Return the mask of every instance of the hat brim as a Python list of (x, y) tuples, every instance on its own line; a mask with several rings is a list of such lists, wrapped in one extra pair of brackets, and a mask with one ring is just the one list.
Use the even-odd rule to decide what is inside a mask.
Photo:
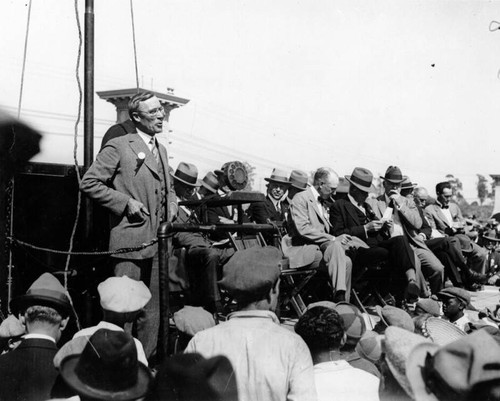
[(75, 369), (81, 355), (70, 355), (61, 362), (60, 373), (66, 383), (80, 395), (98, 400), (108, 400), (125, 401), (134, 400), (143, 397), (147, 394), (152, 378), (151, 374), (146, 366), (140, 362), (138, 362), (139, 366), (137, 377), (137, 383), (132, 387), (128, 389), (119, 391), (113, 390), (105, 390), (93, 388), (81, 381), (75, 372)]
[(346, 175), (345, 178), (348, 182), (356, 187), (361, 190), (365, 192), (370, 192), (371, 190), (371, 185), (367, 187), (352, 181), (350, 178), (352, 177), (348, 175)]
[(217, 190), (215, 188), (211, 187), (203, 181), (201, 182), (201, 186), (202, 186), (211, 192), (215, 194), (216, 192), (217, 194)]
[(495, 238), (487, 236), (483, 236), (483, 240), (484, 239), (495, 242), (500, 242), (500, 238), (496, 238), (495, 236)]
[(291, 185), (291, 182), (288, 180), (283, 180), (271, 178), (264, 178), (265, 181), (272, 183), (279, 183), (287, 185)]
[(389, 179), (382, 176), (378, 176), (384, 181), (387, 181), (392, 183), (399, 184), (403, 182), (404, 180), (404, 178), (400, 179), (401, 180)]
[(384, 319), (383, 315), (382, 308), (380, 305), (376, 305), (375, 310), (381, 321), (382, 322), (388, 327), (390, 326), (388, 322)]
[(308, 183), (304, 184), (306, 185), (302, 187), (290, 182), (290, 186), (302, 191), (307, 189), (309, 185)]
[(435, 352), (441, 347), (437, 344), (429, 342), (425, 342), (417, 345), (411, 352), (406, 363), (406, 375), (411, 387), (414, 398), (420, 401), (438, 401), (438, 398), (433, 393), (429, 393), (421, 373), (421, 368), (424, 364), (427, 353), (435, 354)]
[(72, 310), (69, 301), (65, 301), (56, 299), (52, 297), (35, 294), (25, 294), (13, 299), (10, 304), (11, 309), (15, 315), (25, 311), (29, 307), (35, 305), (46, 306), (55, 309), (61, 313), (65, 316), (70, 315)]
[(189, 186), (193, 187), (197, 187), (201, 186), (201, 185), (198, 180), (194, 184), (184, 180), (176, 176), (175, 173), (170, 173), (171, 175), (174, 179), (179, 181)]

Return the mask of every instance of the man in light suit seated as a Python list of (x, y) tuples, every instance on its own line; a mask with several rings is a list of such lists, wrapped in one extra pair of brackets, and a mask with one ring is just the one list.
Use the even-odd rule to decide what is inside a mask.
[(330, 233), (331, 227), (329, 220), (329, 210), (323, 205), (335, 192), (339, 182), (338, 174), (332, 169), (327, 167), (322, 167), (315, 172), (312, 186), (294, 196), (290, 209), (291, 223), (289, 229), (289, 234), (292, 239), (292, 246), (298, 246), (308, 244), (314, 244), (319, 246), (328, 270), (334, 292), (334, 300), (339, 301), (349, 300), (351, 281), (352, 262), (345, 252), (351, 247), (367, 246), (363, 241), (348, 235), (343, 235), (336, 237)]

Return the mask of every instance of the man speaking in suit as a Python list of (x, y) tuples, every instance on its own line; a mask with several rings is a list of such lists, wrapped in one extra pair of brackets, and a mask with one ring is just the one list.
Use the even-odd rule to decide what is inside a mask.
[[(171, 207), (176, 209), (176, 201), (169, 174), (167, 150), (156, 139), (155, 135), (163, 131), (164, 110), (158, 98), (149, 92), (142, 92), (135, 95), (129, 102), (129, 115), (135, 126), (134, 132), (111, 139), (104, 145), (91, 166), (82, 179), (80, 187), (82, 191), (110, 212), (110, 231), (109, 250), (136, 247), (154, 240), (161, 222), (169, 220), (174, 213), (170, 212)], [(142, 249), (113, 255), (111, 259), (115, 275), (120, 276), (126, 275), (132, 279), (141, 280), (147, 285), (151, 285), (152, 299), (146, 307), (145, 314), (137, 322), (137, 337), (143, 343), (147, 357), (151, 355), (155, 348), (159, 324), (159, 315), (158, 280), (151, 280), (152, 273), (157, 274), (158, 264), (153, 262), (157, 262), (157, 244)]]
[(319, 246), (323, 255), (323, 259), (327, 265), (333, 288), (335, 301), (348, 301), (350, 293), (352, 262), (346, 255), (345, 250), (351, 247), (366, 246), (361, 240), (352, 238), (348, 235), (342, 235), (337, 238), (330, 233), (331, 229), (327, 209), (322, 204), (334, 194), (339, 182), (338, 175), (330, 168), (319, 168), (314, 175), (313, 185), (295, 195), (290, 206), (291, 223), (289, 227), (289, 234), (292, 239), (292, 245), (297, 246), (309, 244), (314, 244)]

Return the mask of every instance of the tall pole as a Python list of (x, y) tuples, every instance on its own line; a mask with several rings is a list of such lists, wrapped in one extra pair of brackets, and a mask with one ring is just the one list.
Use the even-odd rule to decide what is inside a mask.
[[(85, 0), (85, 30), (84, 63), (84, 158), (84, 171), (87, 171), (93, 162), (94, 146), (94, 0)], [(92, 226), (93, 218), (92, 201), (87, 197), (85, 197), (85, 206), (84, 237), (87, 242), (92, 238)]]

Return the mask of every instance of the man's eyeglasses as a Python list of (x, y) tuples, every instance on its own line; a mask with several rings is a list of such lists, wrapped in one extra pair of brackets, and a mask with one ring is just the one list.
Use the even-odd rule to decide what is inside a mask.
[(145, 111), (138, 111), (140, 112), (147, 115), (151, 117), (154, 117), (159, 113), (163, 114), (164, 112), (164, 107), (160, 106), (160, 107), (152, 109), (153, 110)]

